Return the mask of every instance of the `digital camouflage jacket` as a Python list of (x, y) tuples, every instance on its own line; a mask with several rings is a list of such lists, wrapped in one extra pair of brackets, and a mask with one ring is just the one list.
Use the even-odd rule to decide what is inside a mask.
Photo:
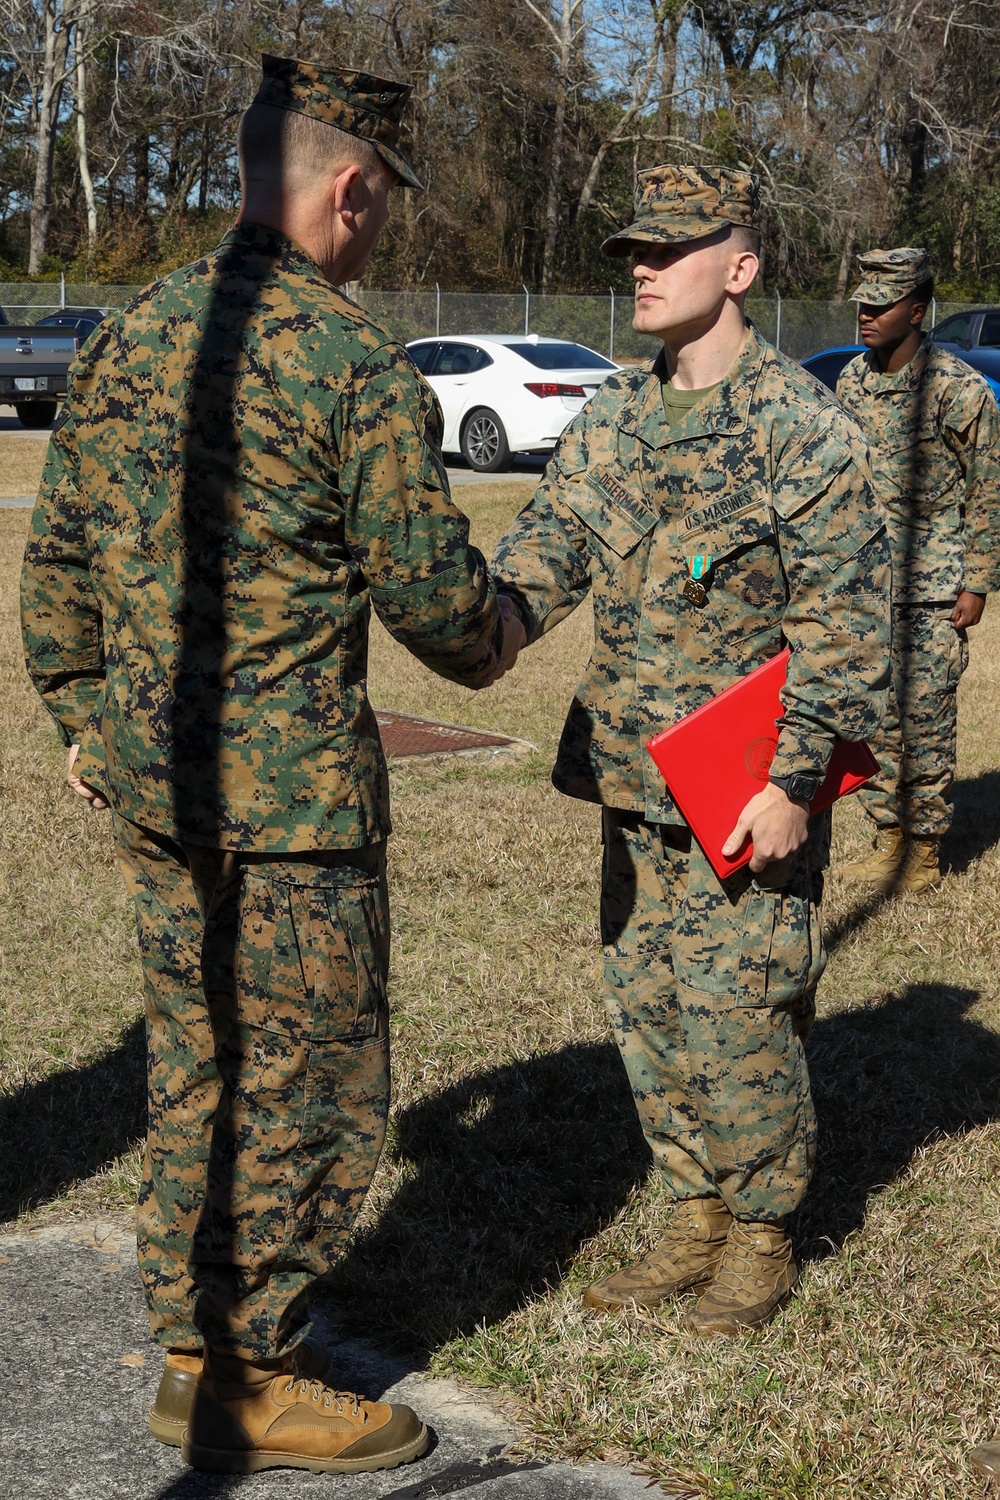
[(880, 373), (872, 350), (856, 357), (842, 370), (836, 393), (866, 434), (870, 448), (876, 498), (886, 517), (893, 562), (893, 596), (899, 602), (953, 602), (963, 589), (985, 594), (992, 587), (1000, 543), (1000, 410), (983, 376), (926, 338), (904, 369), (891, 375)]
[(188, 843), (276, 852), (362, 846), (389, 832), (387, 775), (376, 721), (366, 691), (370, 603), (393, 635), (435, 671), (470, 686), (481, 685), (496, 664), (502, 626), (481, 555), (468, 545), (468, 522), (451, 501), (440, 455), (440, 416), (434, 397), (399, 344), (325, 280), (305, 252), (277, 232), (250, 225), (235, 228), (211, 255), (144, 290), (124, 312), (105, 321), (79, 355), (49, 453), (24, 561), (21, 615), (29, 673), (67, 743), (80, 742), (79, 776), (104, 788), (122, 817)]
[(662, 405), (663, 360), (610, 377), (564, 435), (543, 483), (500, 544), (492, 567), (497, 587), (514, 597), (532, 641), (554, 626), (592, 590), (595, 619), (594, 652), (563, 729), (553, 779), (560, 790), (662, 822), (682, 821), (645, 746), (647, 740), (789, 644), (792, 650), (773, 774), (825, 770), (834, 738), (866, 739), (881, 721), (886, 701), (890, 631), (888, 547), (872, 495), (863, 439), (832, 396), (751, 330), (739, 358), (718, 390), (669, 426)]

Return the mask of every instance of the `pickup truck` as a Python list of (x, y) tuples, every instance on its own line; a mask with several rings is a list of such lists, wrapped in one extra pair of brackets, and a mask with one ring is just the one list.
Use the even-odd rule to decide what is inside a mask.
[(0, 404), (13, 405), (23, 427), (39, 430), (50, 425), (56, 414), (58, 397), (65, 395), (67, 387), (67, 372), (81, 342), (73, 328), (11, 325), (0, 309)]

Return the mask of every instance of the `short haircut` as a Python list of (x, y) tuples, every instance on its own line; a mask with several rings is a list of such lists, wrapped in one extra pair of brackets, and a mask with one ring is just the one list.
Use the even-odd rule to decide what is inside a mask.
[(241, 182), (245, 187), (248, 180), (278, 182), (303, 187), (341, 167), (355, 163), (367, 177), (378, 179), (379, 174), (391, 171), (371, 142), (304, 114), (254, 101), (241, 118), (238, 131), (238, 146)]
[(759, 230), (748, 226), (738, 225), (732, 225), (730, 231), (730, 238), (740, 251), (751, 253), (759, 258), (761, 250), (761, 236)]
[(909, 295), (912, 300), (926, 304), (929, 306), (934, 296), (934, 279), (931, 275), (918, 284)]

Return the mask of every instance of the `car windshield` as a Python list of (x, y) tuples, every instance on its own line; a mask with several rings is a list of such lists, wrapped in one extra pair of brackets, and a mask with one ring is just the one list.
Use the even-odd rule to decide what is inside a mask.
[(972, 314), (961, 314), (945, 320), (932, 331), (932, 339), (937, 342), (968, 342), (972, 323)]
[(540, 342), (536, 344), (527, 341), (508, 344), (508, 348), (538, 368), (544, 370), (591, 369), (611, 370), (615, 368), (614, 364), (586, 347), (570, 343)]

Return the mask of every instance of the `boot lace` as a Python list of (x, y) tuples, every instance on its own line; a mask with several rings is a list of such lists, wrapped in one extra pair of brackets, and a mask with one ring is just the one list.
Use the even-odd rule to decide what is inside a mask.
[(683, 1200), (676, 1205), (663, 1229), (660, 1239), (660, 1244), (688, 1244), (692, 1238), (692, 1225), (700, 1222), (696, 1204)]
[(724, 1255), (711, 1289), (713, 1297), (724, 1301), (726, 1294), (737, 1296), (748, 1281), (756, 1282), (758, 1278), (753, 1275), (754, 1262), (759, 1253), (751, 1238), (737, 1221), (732, 1226)]
[(297, 1390), (300, 1398), (310, 1400), (331, 1410), (335, 1408), (341, 1414), (346, 1413), (355, 1418), (361, 1415), (360, 1398), (354, 1392), (337, 1391), (323, 1384), (322, 1380), (291, 1377), (284, 1387), (286, 1394), (291, 1394)]

